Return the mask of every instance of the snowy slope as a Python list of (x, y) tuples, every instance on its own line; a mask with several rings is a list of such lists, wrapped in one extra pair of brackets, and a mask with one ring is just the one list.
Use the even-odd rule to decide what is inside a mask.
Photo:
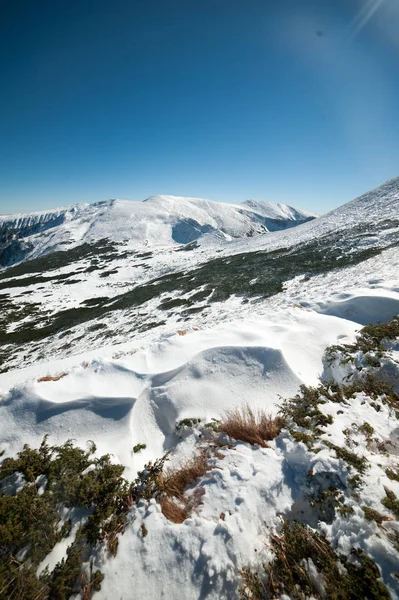
[(105, 238), (118, 242), (127, 241), (135, 247), (146, 246), (166, 246), (191, 242), (207, 234), (212, 234), (226, 240), (282, 229), (297, 225), (315, 216), (285, 205), (262, 203), (237, 205), (218, 203), (203, 199), (168, 196), (154, 196), (141, 203), (121, 200), (111, 200), (88, 205), (77, 205), (73, 207), (53, 211), (0, 217), (0, 248), (4, 248), (0, 256), (0, 265), (6, 266), (20, 260), (21, 256), (27, 259), (79, 243), (90, 243)]
[[(218, 205), (205, 200), (154, 197), (141, 204), (113, 201), (55, 212), (61, 223), (47, 228), (53, 216), (16, 217), (15, 228), (44, 227), (32, 236), (33, 254), (43, 255), (0, 273), (0, 451), (11, 457), (27, 443), (36, 447), (47, 433), (51, 444), (73, 438), (82, 448), (93, 439), (100, 454), (111, 453), (114, 461), (125, 465), (125, 476), (131, 479), (147, 464), (172, 449), (170, 464), (177, 467), (207, 445), (221, 442), (203, 425), (177, 431), (176, 424), (183, 419), (200, 418), (203, 424), (246, 402), (276, 416), (285, 398), (295, 396), (301, 384), (314, 386), (333, 373), (340, 384), (349, 375), (348, 365), (327, 364), (323, 353), (328, 345), (353, 343), (361, 324), (387, 322), (399, 312), (399, 179), (394, 180), (322, 217), (294, 228), (216, 245), (215, 236), (242, 238), (266, 220), (297, 219), (294, 208), (248, 202), (241, 205)], [(186, 490), (188, 498), (201, 498), (181, 525), (167, 520), (155, 498), (133, 505), (115, 558), (102, 547), (93, 559), (105, 577), (93, 599), (239, 600), (242, 568), (248, 565), (260, 566), (271, 559), (271, 535), (279, 530), (282, 516), (301, 520), (323, 533), (338, 552), (348, 555), (354, 547), (374, 559), (393, 599), (399, 598), (399, 585), (392, 573), (399, 572), (398, 553), (391, 541), (399, 531), (396, 515), (382, 504), (387, 487), (399, 495), (399, 482), (387, 477), (387, 469), (399, 470), (398, 418), (385, 402), (360, 392), (348, 401), (326, 400), (321, 409), (328, 418), (313, 450), (286, 429), (265, 448), (225, 439), (214, 455), (207, 473)], [(368, 459), (362, 487), (352, 495), (352, 470), (331, 444)], [(394, 343), (383, 366), (399, 393), (399, 345)], [(315, 499), (326, 496), (333, 490), (343, 497), (339, 510), (313, 508)], [(40, 567), (53, 566), (66, 555), (67, 542), (59, 542)], [(179, 246), (175, 237), (189, 241), (194, 232), (214, 240), (196, 247)], [(364, 507), (384, 513), (383, 525), (367, 519)], [(359, 427), (372, 424), (372, 440)], [(136, 444), (146, 444), (141, 453), (132, 452)], [(307, 566), (322, 588), (323, 579)]]
[[(0, 275), (0, 371), (18, 365), (23, 355), (25, 364), (46, 358), (48, 352), (57, 357), (113, 343), (122, 343), (131, 339), (158, 335), (172, 324), (176, 327), (198, 322), (211, 324), (221, 318), (223, 302), (230, 314), (246, 314), (252, 307), (245, 304), (250, 299), (264, 299), (265, 305), (308, 302), (317, 281), (319, 302), (329, 302), (328, 294), (339, 285), (340, 273), (349, 269), (357, 287), (378, 286), (378, 270), (394, 268), (398, 261), (399, 223), (399, 180), (392, 180), (376, 190), (310, 222), (286, 230), (215, 245), (215, 233), (202, 236), (199, 247), (179, 245), (170, 241), (174, 226), (180, 233), (193, 231), (192, 226), (182, 220), (187, 200), (157, 197), (140, 204), (115, 201), (75, 208), (64, 214), (65, 223), (33, 236), (36, 251), (41, 257), (3, 271)], [(221, 236), (221, 227), (239, 226), (234, 207), (197, 200), (188, 203), (197, 224), (206, 217)], [(137, 240), (145, 228), (145, 243), (153, 235), (154, 245), (141, 247), (121, 240), (128, 234)], [(180, 217), (176, 226), (166, 222), (178, 213)], [(276, 206), (273, 215), (288, 209)], [(62, 252), (49, 252), (52, 244)], [(149, 210), (159, 219), (148, 219)], [(62, 247), (63, 234), (70, 242)], [(157, 246), (162, 236), (165, 246)], [(334, 283), (326, 286), (326, 276)], [(205, 237), (213, 239), (204, 244)], [(112, 240), (103, 240), (112, 234)]]
[[(399, 177), (391, 179), (375, 189), (353, 200), (314, 220), (304, 224), (294, 232), (287, 231), (277, 233), (268, 239), (264, 238), (256, 239), (250, 242), (251, 251), (262, 249), (272, 249), (283, 246), (304, 243), (308, 241), (323, 238), (333, 233), (339, 233), (346, 237), (345, 243), (350, 243), (367, 245), (378, 241), (377, 233), (384, 230), (386, 235), (396, 232), (399, 225), (398, 217), (399, 213)], [(235, 242), (234, 248), (229, 247), (229, 253), (243, 251), (249, 247), (248, 240)]]

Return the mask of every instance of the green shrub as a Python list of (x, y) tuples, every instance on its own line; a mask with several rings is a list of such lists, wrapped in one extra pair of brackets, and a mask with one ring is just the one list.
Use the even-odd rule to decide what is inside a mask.
[(269, 565), (263, 567), (264, 573), (260, 574), (245, 568), (241, 573), (243, 584), (241, 590), (241, 598), (257, 600), (280, 598), (283, 594), (293, 599), (300, 600), (310, 597), (320, 598), (319, 590), (309, 572), (307, 564), (311, 561), (321, 577), (325, 592), (325, 597), (331, 600), (358, 600), (366, 598), (370, 600), (388, 600), (390, 596), (388, 590), (380, 580), (380, 573), (377, 566), (365, 553), (357, 549), (352, 550), (351, 557), (356, 560), (351, 561), (337, 555), (326, 539), (310, 528), (295, 522), (291, 523), (285, 520), (280, 537), (272, 534), (271, 538), (274, 557)]
[(140, 443), (133, 446), (133, 453), (138, 453), (145, 449), (146, 449), (146, 444), (142, 444)]
[[(125, 529), (127, 512), (132, 504), (132, 499), (129, 484), (122, 476), (125, 467), (111, 463), (109, 454), (98, 458), (93, 455), (97, 447), (92, 443), (87, 451), (75, 447), (70, 440), (61, 446), (49, 446), (46, 436), (38, 449), (31, 449), (28, 445), (14, 458), (6, 458), (0, 468), (0, 481), (21, 472), (26, 482), (12, 495), (0, 492), (0, 598), (43, 599), (59, 600), (69, 598), (72, 593), (82, 592), (83, 597), (89, 599), (94, 591), (100, 589), (102, 573), (91, 569), (89, 579), (83, 565), (98, 544), (106, 543), (110, 552), (116, 554), (118, 535)], [(70, 534), (72, 526), (71, 519), (62, 523), (61, 517), (63, 508), (84, 508), (91, 512), (86, 522), (80, 527), (75, 540), (68, 548), (67, 555), (50, 574), (47, 569), (40, 577), (36, 577), (36, 568), (59, 541)], [(19, 563), (15, 558), (23, 551), (23, 562)], [(38, 476), (44, 476), (40, 482), (36, 483)]]

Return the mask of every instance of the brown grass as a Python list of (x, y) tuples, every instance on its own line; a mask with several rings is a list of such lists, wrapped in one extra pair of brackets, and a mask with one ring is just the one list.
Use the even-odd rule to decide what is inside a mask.
[(170, 521), (174, 523), (179, 524), (185, 521), (188, 516), (188, 512), (184, 506), (184, 508), (178, 505), (174, 500), (165, 496), (161, 498), (160, 503), (162, 512), (166, 518)]
[(64, 372), (54, 376), (49, 376), (51, 375), (41, 377), (36, 380), (39, 382), (57, 381), (67, 376), (69, 374), (66, 372)]
[(272, 417), (260, 409), (255, 411), (247, 404), (240, 408), (237, 408), (227, 412), (225, 417), (221, 422), (219, 426), (219, 431), (223, 432), (232, 438), (252, 444), (257, 444), (264, 448), (268, 446), (266, 442), (274, 439), (280, 433), (283, 423), (282, 417)]
[(165, 494), (169, 497), (175, 497), (179, 499), (183, 498), (185, 488), (196, 480), (204, 475), (209, 469), (207, 452), (203, 451), (192, 459), (182, 464), (176, 469), (167, 469), (163, 477), (163, 489)]
[(189, 515), (192, 510), (201, 503), (201, 499), (204, 493), (204, 489), (195, 490), (193, 494), (188, 498), (184, 497), (184, 492), (187, 486), (188, 486), (201, 477), (209, 470), (207, 451), (203, 451), (193, 458), (174, 469), (167, 469), (162, 478), (162, 494), (159, 500), (161, 506), (162, 512), (167, 519), (175, 523), (182, 523)]

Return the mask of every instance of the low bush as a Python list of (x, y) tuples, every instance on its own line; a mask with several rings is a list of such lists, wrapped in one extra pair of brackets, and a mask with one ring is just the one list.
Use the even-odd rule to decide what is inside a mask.
[[(96, 449), (93, 443), (87, 451), (74, 446), (70, 440), (61, 446), (49, 446), (46, 437), (38, 449), (31, 449), (28, 445), (14, 458), (6, 458), (0, 468), (0, 482), (21, 473), (24, 482), (13, 494), (0, 491), (0, 598), (63, 600), (73, 594), (81, 593), (83, 598), (89, 599), (94, 591), (100, 589), (102, 575), (99, 570), (88, 577), (84, 563), (98, 544), (106, 543), (110, 552), (116, 554), (117, 536), (125, 527), (127, 511), (132, 503), (131, 495), (128, 482), (122, 477), (124, 466), (112, 464), (108, 454), (98, 458), (93, 455)], [(89, 514), (87, 520), (79, 529), (75, 539), (67, 551), (67, 556), (49, 573), (47, 569), (37, 578), (36, 571), (39, 564), (59, 542), (70, 534), (72, 525), (70, 520), (63, 522), (64, 509), (84, 508)], [(16, 558), (22, 556), (20, 563)]]
[(138, 453), (145, 449), (146, 449), (146, 444), (140, 443), (133, 446), (133, 453)]
[(245, 568), (241, 573), (242, 577), (241, 600), (261, 600), (288, 597), (297, 600), (308, 598), (328, 598), (332, 600), (358, 600), (366, 598), (370, 600), (388, 600), (390, 595), (386, 587), (380, 580), (380, 572), (375, 563), (361, 550), (353, 549), (349, 558), (338, 556), (326, 539), (308, 527), (295, 522), (285, 521), (280, 536), (275, 535), (271, 536), (274, 557), (269, 565), (263, 565), (261, 574)]

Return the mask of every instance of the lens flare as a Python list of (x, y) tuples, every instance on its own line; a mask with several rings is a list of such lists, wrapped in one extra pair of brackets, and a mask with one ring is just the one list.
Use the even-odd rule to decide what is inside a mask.
[(367, 24), (384, 2), (384, 0), (368, 0), (363, 7), (356, 16), (353, 23), (353, 29), (351, 37), (355, 37)]

